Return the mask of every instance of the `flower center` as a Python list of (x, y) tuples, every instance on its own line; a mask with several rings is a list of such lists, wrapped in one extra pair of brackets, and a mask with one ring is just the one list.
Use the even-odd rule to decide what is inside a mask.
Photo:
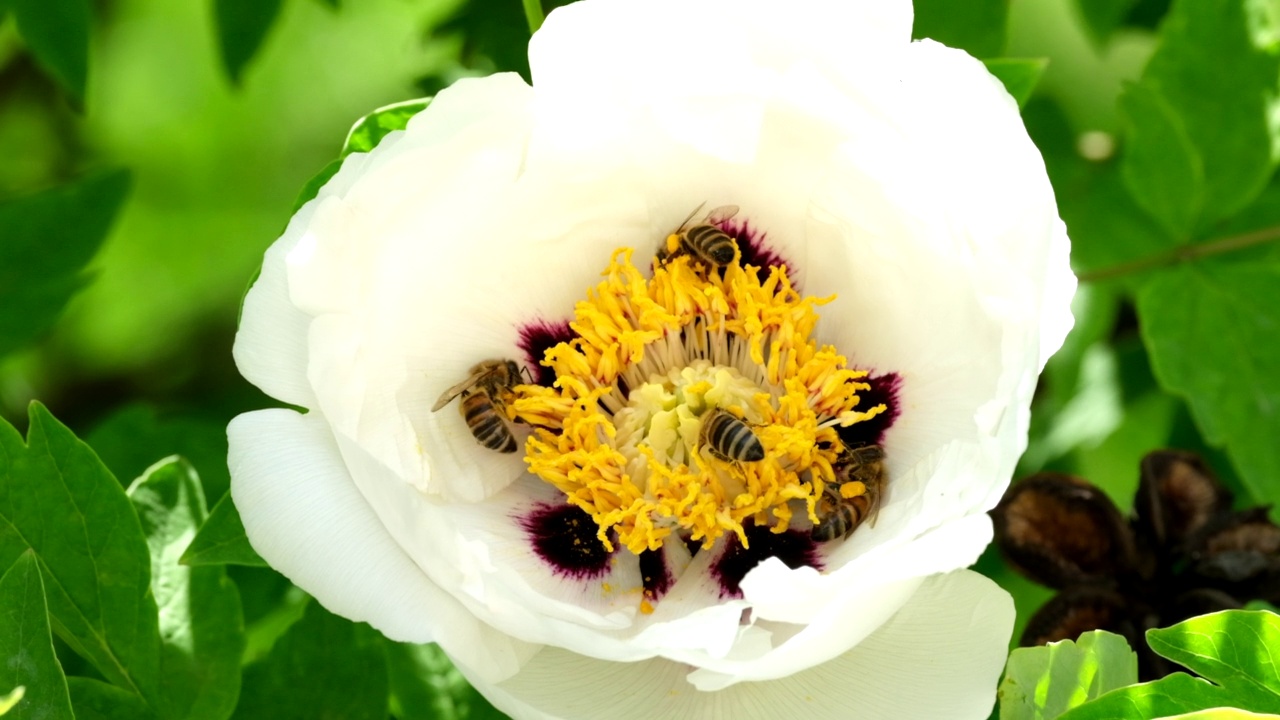
[(835, 430), (884, 413), (885, 405), (857, 410), (866, 372), (848, 368), (845, 356), (812, 340), (819, 306), (833, 300), (803, 296), (793, 288), (785, 265), (767, 271), (741, 263), (739, 252), (725, 265), (678, 252), (677, 236), (669, 237), (649, 279), (631, 262), (631, 249), (616, 250), (598, 285), (575, 308), (571, 339), (548, 348), (540, 362), (555, 374), (553, 386), (518, 385), (504, 403), (510, 418), (534, 426), (525, 446), (529, 470), (557, 488), (596, 522), (599, 540), (612, 552), (614, 539), (636, 554), (657, 549), (672, 535), (708, 548), (729, 532), (746, 548), (749, 528), (760, 525), (780, 534), (793, 526), (815, 529), (815, 538), (832, 539), (816, 530), (843, 503), (868, 493), (864, 473), (847, 471), (849, 453)]

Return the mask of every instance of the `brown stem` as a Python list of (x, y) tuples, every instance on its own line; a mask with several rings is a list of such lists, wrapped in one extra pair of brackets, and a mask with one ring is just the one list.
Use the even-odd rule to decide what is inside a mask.
[(1081, 283), (1096, 282), (1181, 262), (1188, 262), (1204, 257), (1236, 251), (1280, 240), (1280, 226), (1274, 226), (1249, 233), (1217, 239), (1203, 243), (1179, 247), (1163, 253), (1099, 270), (1081, 273), (1077, 277)]

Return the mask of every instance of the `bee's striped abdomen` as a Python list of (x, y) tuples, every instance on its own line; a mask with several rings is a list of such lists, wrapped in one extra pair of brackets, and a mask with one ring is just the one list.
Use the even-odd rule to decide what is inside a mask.
[(466, 424), (475, 438), (482, 446), (503, 453), (514, 453), (517, 446), (514, 438), (506, 422), (485, 392), (472, 392), (464, 396), (460, 404), (460, 408)]
[(748, 425), (724, 410), (714, 410), (709, 418), (705, 419), (704, 437), (712, 450), (722, 457), (732, 461), (753, 462), (764, 459), (765, 453), (762, 444)]
[(733, 261), (737, 250), (737, 246), (735, 240), (715, 225), (704, 224), (695, 226), (685, 232), (684, 239), (689, 251), (697, 257), (705, 261), (720, 267), (726, 266)]

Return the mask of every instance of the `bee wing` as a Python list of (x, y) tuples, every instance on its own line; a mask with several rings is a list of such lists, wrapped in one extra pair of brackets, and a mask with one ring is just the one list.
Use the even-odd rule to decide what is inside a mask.
[(736, 205), (724, 205), (711, 210), (707, 217), (707, 222), (711, 224), (716, 224), (730, 219), (737, 215), (740, 208)]
[(879, 498), (876, 498), (872, 504), (867, 515), (866, 522), (869, 528), (873, 528), (875, 526), (880, 508), (880, 503)]
[(488, 376), (498, 371), (497, 367), (487, 368), (471, 373), (469, 377), (446, 390), (437, 400), (435, 404), (432, 408), (432, 412), (436, 412), (448, 404), (455, 398), (470, 388), (478, 384)]
[(706, 202), (705, 201), (694, 208), (678, 227), (677, 233), (678, 233), (684, 230), (695, 215), (705, 206)]
[(432, 413), (438, 411), (448, 404), (459, 395), (473, 385), (476, 377), (473, 375), (465, 380), (447, 389), (437, 400), (431, 409)]
[(882, 476), (876, 479), (876, 484), (875, 488), (869, 487), (871, 495), (866, 521), (869, 527), (874, 527), (884, 498), (885, 486), (885, 478)]

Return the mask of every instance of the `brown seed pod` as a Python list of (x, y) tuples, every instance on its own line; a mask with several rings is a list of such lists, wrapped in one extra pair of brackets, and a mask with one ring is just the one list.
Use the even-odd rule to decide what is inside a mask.
[(1134, 620), (1134, 608), (1131, 602), (1115, 590), (1092, 585), (1073, 587), (1059, 594), (1043, 605), (1030, 619), (1020, 639), (1020, 644), (1024, 646), (1041, 645), (1062, 640), (1076, 640), (1081, 633), (1097, 629), (1101, 629), (1125, 636), (1133, 647), (1138, 647), (1142, 630)]
[(1136, 568), (1136, 553), (1127, 523), (1107, 496), (1091, 484), (1081, 479), (1058, 473), (1044, 472), (1027, 478), (1012, 485), (992, 513), (996, 543), (1009, 563), (1037, 582), (1060, 590), (1072, 584), (1103, 581), (1121, 574), (1132, 574)]
[(1189, 541), (1193, 572), (1206, 581), (1215, 585), (1234, 584), (1231, 589), (1243, 595), (1253, 596), (1261, 591), (1263, 586), (1276, 585), (1280, 580), (1280, 529), (1268, 517), (1269, 507), (1258, 507), (1247, 510), (1223, 515), (1209, 523)]
[(1154, 548), (1162, 548), (1165, 554), (1184, 554), (1190, 539), (1217, 518), (1230, 511), (1233, 497), (1196, 454), (1173, 450), (1159, 450), (1146, 454), (1141, 463), (1141, 478), (1134, 506), (1134, 530), (1142, 537), (1147, 538)]

